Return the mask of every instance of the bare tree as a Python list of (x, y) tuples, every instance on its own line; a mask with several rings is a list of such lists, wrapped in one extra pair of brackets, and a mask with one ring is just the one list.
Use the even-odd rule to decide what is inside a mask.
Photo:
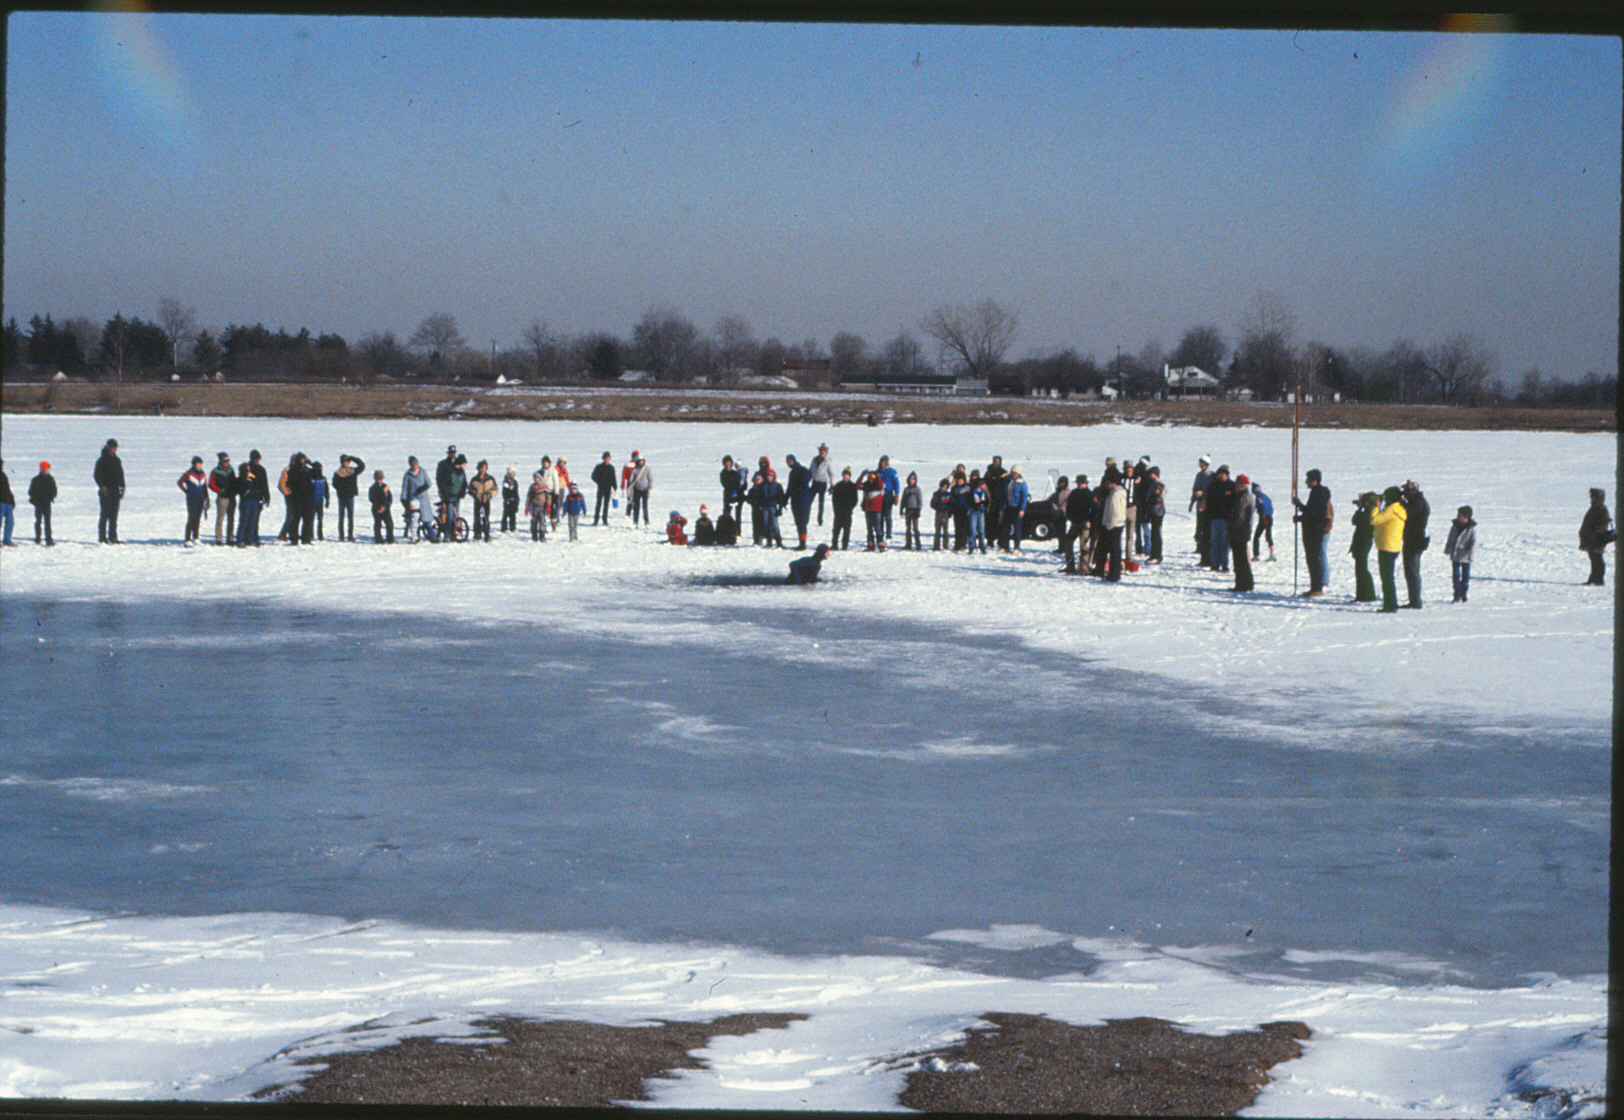
[(183, 306), (177, 298), (163, 297), (158, 302), (157, 322), (169, 340), (171, 355), (171, 372), (178, 370), (178, 353), (185, 341), (195, 333), (196, 309)]
[(1216, 325), (1202, 324), (1187, 329), (1167, 362), (1176, 368), (1196, 367), (1215, 376), (1220, 376), (1223, 360), (1227, 354), (1227, 344), (1220, 329)]
[(741, 370), (753, 368), (759, 346), (748, 323), (740, 317), (724, 316), (716, 321), (713, 332), (716, 354), (722, 380), (729, 382), (736, 381)]
[(941, 305), (934, 309), (921, 324), (923, 332), (937, 344), (941, 354), (956, 356), (971, 377), (987, 378), (1003, 359), (1014, 339), (1018, 325), (1018, 314), (988, 297), (972, 305)]
[(1265, 399), (1282, 399), (1294, 382), (1297, 369), (1292, 343), (1296, 330), (1296, 317), (1277, 294), (1260, 290), (1254, 296), (1240, 324), (1240, 340), (1233, 369), (1236, 376), (1259, 397)]
[(521, 333), (521, 342), (533, 354), (536, 377), (542, 378), (561, 372), (563, 344), (562, 338), (537, 317)]
[(1439, 402), (1448, 403), (1470, 403), (1480, 395), (1488, 383), (1494, 365), (1493, 356), (1479, 340), (1467, 333), (1455, 333), (1425, 351), (1426, 370), (1433, 382)]
[(650, 307), (633, 327), (632, 341), (637, 361), (660, 381), (683, 381), (692, 376), (700, 335), (693, 322), (670, 307)]
[(438, 312), (425, 316), (406, 345), (411, 349), (423, 351), (432, 367), (440, 366), (467, 346), (458, 329), (455, 317), (449, 313)]
[(829, 345), (833, 375), (837, 380), (858, 372), (864, 362), (867, 346), (863, 338), (853, 333), (841, 332), (832, 337)]

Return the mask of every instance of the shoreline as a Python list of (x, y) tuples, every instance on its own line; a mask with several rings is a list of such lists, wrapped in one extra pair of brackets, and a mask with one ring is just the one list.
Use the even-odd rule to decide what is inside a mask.
[[(1291, 428), (1296, 410), (1289, 404), (1207, 400), (1125, 401), (1004, 397), (931, 397), (910, 395), (592, 386), (528, 386), (289, 383), (111, 383), (74, 381), (0, 384), (0, 410), (16, 414), (196, 416), (313, 419), (568, 420), (610, 422), (690, 421), (858, 426), (900, 424), (990, 424), (1083, 427), (1118, 423), (1176, 427)], [(1615, 410), (1389, 404), (1340, 402), (1303, 404), (1303, 428), (1356, 430), (1616, 432)]]
[[(987, 1011), (956, 1045), (879, 1060), (877, 1068), (906, 1074), (897, 1107), (923, 1112), (1231, 1115), (1252, 1105), (1269, 1081), (1272, 1066), (1300, 1057), (1313, 1030), (1299, 1021), (1265, 1023), (1254, 1030), (1204, 1036), (1158, 1018), (1109, 1019), (1097, 1025), (1076, 1025), (1042, 1015)], [(453, 1040), (419, 1034), (380, 1046), (293, 1059), (309, 1075), (259, 1091), (252, 1099), (280, 1103), (337, 1105), (378, 1104), (571, 1108), (611, 1108), (652, 1101), (651, 1083), (710, 1067), (695, 1055), (715, 1038), (784, 1030), (811, 1017), (801, 1013), (740, 1013), (705, 1022), (659, 1020), (641, 1027), (505, 1016), (470, 1021), (481, 1034)]]

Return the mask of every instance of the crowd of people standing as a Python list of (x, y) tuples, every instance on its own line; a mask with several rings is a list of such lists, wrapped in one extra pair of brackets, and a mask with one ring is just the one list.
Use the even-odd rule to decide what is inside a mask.
[[(805, 464), (793, 453), (784, 455), (782, 481), (771, 457), (762, 455), (751, 470), (731, 453), (722, 457), (718, 519), (702, 503), (691, 535), (679, 510), (671, 511), (664, 538), (671, 543), (726, 546), (741, 540), (747, 505), (752, 544), (803, 551), (830, 514), (828, 543), (814, 542), (818, 558), (850, 548), (853, 518), (859, 506), (864, 514), (864, 551), (891, 549), (901, 509), (901, 551), (924, 551), (923, 513), (932, 511), (931, 550), (967, 555), (1020, 551), (1024, 540), (1053, 541), (1066, 573), (1115, 581), (1147, 564), (1163, 563), (1166, 484), (1150, 456), (1107, 458), (1096, 484), (1085, 474), (1057, 475), (1047, 496), (1035, 496), (1019, 465), (1006, 466), (998, 454), (982, 469), (958, 464), (927, 494), (915, 471), (902, 476), (886, 454), (856, 473), (847, 465), (836, 475), (826, 442)], [(492, 506), (501, 499), (500, 531), (515, 534), (522, 504), (534, 542), (566, 523), (569, 540), (575, 541), (588, 504), (565, 459), (543, 455), (526, 488), (512, 466), (499, 481), (484, 458), (469, 473), (467, 457), (451, 444), (432, 474), (411, 455), (396, 493), (378, 468), (367, 491), (374, 543), (492, 539)], [(195, 454), (176, 482), (186, 504), (182, 543), (200, 544), (212, 503), (215, 545), (259, 546), (261, 514), (280, 494), (284, 517), (274, 539), (295, 545), (324, 540), (325, 511), (337, 504), (336, 539), (355, 541), (355, 509), (367, 464), (360, 456), (343, 452), (330, 478), (320, 462), (294, 451), (274, 482), (257, 448), (239, 467), (221, 450), (211, 471)], [(1383, 613), (1423, 606), (1422, 557), (1430, 546), (1430, 504), (1415, 480), (1359, 494), (1350, 516), (1355, 602), (1380, 602)], [(1276, 560), (1273, 501), (1259, 483), (1202, 454), (1188, 496), (1198, 566), (1234, 575), (1233, 592), (1254, 591), (1253, 562)], [(1291, 498), (1308, 576), (1307, 598), (1322, 597), (1331, 578), (1327, 542), (1337, 524), (1331, 492), (1318, 469), (1308, 470), (1306, 496)], [(618, 473), (608, 450), (588, 475), (595, 492), (591, 526), (607, 525), (623, 494), (629, 523), (648, 527), (653, 471), (635, 449)], [(99, 505), (97, 540), (119, 544), (118, 519), (127, 484), (116, 438), (108, 439), (92, 471)], [(1443, 551), (1451, 567), (1452, 602), (1466, 603), (1477, 537), (1472, 508), (1463, 504), (1449, 524)], [(1616, 539), (1603, 490), (1593, 488), (1578, 540), (1591, 563), (1589, 585), (1605, 583), (1604, 549)], [(35, 543), (54, 545), (51, 512), (59, 490), (49, 462), (42, 461), (26, 492), (35, 512)], [(0, 520), (6, 545), (12, 545), (15, 497), (0, 461)], [(781, 521), (787, 511), (793, 525), (788, 543)], [(1376, 577), (1368, 567), (1371, 550), (1376, 552)], [(468, 501), (472, 527), (461, 515)]]

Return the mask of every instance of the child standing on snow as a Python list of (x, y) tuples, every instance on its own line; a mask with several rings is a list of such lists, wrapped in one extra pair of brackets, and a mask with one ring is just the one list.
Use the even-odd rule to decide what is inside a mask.
[(1452, 568), (1454, 595), (1452, 602), (1466, 603), (1470, 574), (1470, 568), (1475, 548), (1475, 533), (1476, 523), (1472, 516), (1471, 506), (1463, 506), (1458, 509), (1456, 518), (1451, 524), (1444, 551), (1451, 561)]
[[(375, 544), (394, 543), (394, 527), (392, 515), (392, 506), (393, 496), (386, 482), (383, 470), (379, 469), (374, 472), (374, 482), (368, 493), (373, 515), (373, 530)], [(406, 526), (408, 529), (410, 524), (408, 519)]]
[(52, 505), (58, 494), (57, 483), (51, 473), (51, 463), (42, 460), (39, 472), (30, 483), (28, 491), (29, 502), (35, 507), (34, 533), (36, 545), (42, 543), (47, 546), (54, 545), (51, 524)]
[(528, 491), (526, 511), (530, 518), (532, 541), (545, 541), (550, 499), (550, 494), (541, 471), (535, 471), (533, 475), (533, 481)]
[(584, 497), (575, 483), (571, 482), (568, 486), (568, 493), (563, 503), (563, 509), (567, 518), (569, 541), (578, 541), (578, 526), (580, 517), (585, 511), (586, 506)]

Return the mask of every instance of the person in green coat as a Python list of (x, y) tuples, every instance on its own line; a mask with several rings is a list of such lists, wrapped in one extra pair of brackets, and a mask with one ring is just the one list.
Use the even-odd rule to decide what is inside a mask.
[(1374, 533), (1370, 521), (1370, 514), (1378, 507), (1379, 497), (1373, 492), (1366, 492), (1359, 496), (1356, 509), (1353, 516), (1353, 534), (1349, 552), (1354, 557), (1356, 584), (1355, 602), (1371, 602), (1376, 600), (1375, 584), (1369, 568), (1369, 556), (1374, 540)]

